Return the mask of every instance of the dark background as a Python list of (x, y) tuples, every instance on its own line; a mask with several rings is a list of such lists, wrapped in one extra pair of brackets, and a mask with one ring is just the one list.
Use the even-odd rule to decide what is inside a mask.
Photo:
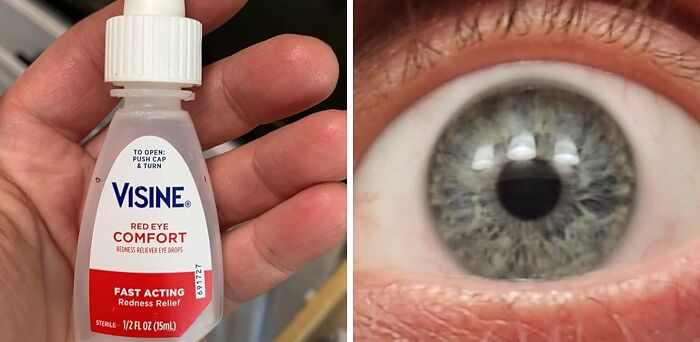
[[(329, 99), (311, 109), (284, 121), (260, 127), (237, 141), (243, 143), (259, 137), (285, 124), (317, 111), (328, 109), (346, 109), (347, 105), (346, 88), (347, 74), (343, 71), (347, 70), (346, 17), (346, 0), (250, 0), (235, 17), (217, 30), (204, 38), (203, 54), (205, 66), (254, 44), (284, 33), (302, 34), (316, 37), (331, 45), (340, 63), (340, 78), (336, 89)], [(111, 0), (43, 0), (46, 4), (62, 13), (73, 22), (77, 22), (88, 15), (112, 2)]]

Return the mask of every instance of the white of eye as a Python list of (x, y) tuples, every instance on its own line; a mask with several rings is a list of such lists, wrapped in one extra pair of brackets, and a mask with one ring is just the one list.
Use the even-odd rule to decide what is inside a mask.
[[(603, 267), (616, 267), (657, 255), (700, 237), (700, 154), (696, 151), (700, 143), (700, 124), (672, 102), (647, 88), (617, 75), (574, 64), (554, 62), (533, 61), (499, 65), (461, 76), (432, 91), (398, 116), (373, 143), (356, 169), (354, 183), (355, 250), (354, 257), (357, 269), (368, 267), (389, 267), (396, 270), (432, 274), (465, 274), (434, 234), (432, 218), (426, 199), (427, 170), (435, 143), (450, 119), (461, 107), (482, 93), (497, 86), (530, 80), (549, 81), (572, 89), (594, 100), (607, 109), (623, 130), (635, 155), (637, 178), (636, 204), (627, 233)], [(537, 151), (536, 144), (525, 133), (512, 138), (508, 151), (508, 158), (533, 158)], [(561, 137), (555, 145), (553, 160), (573, 166), (579, 162), (578, 149), (569, 138)], [(474, 170), (487, 169), (493, 165), (493, 146), (479, 146), (471, 166)]]

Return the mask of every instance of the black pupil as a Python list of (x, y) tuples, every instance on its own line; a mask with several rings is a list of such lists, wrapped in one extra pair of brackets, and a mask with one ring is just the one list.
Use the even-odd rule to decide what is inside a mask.
[(548, 162), (540, 160), (520, 161), (507, 163), (501, 170), (497, 184), (497, 189), (499, 201), (510, 214), (522, 220), (534, 220), (544, 217), (552, 211), (558, 202), (561, 192), (561, 179)]

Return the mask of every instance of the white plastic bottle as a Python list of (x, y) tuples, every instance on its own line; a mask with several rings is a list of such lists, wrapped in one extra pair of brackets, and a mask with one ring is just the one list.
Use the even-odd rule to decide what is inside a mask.
[(114, 116), (93, 174), (82, 217), (75, 271), (74, 296), (74, 325), (76, 341), (199, 341), (221, 320), (223, 308), (223, 284), (221, 246), (216, 209), (207, 169), (191, 119), (181, 108), (181, 101), (194, 99), (192, 92), (181, 89), (201, 84), (201, 23), (185, 17), (184, 0), (125, 0), (124, 16), (112, 18), (107, 23), (105, 80), (123, 88), (113, 90), (111, 95), (124, 98), (124, 105)]

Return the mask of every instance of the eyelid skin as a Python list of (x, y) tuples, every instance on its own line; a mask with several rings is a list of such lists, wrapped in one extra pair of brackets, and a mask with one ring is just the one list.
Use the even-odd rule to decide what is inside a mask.
[[(467, 284), (460, 278), (405, 277), (386, 270), (356, 271), (354, 293), (354, 336), (358, 341), (380, 340), (538, 341), (691, 341), (700, 337), (700, 265), (699, 244), (695, 243), (680, 251), (656, 260), (654, 265), (636, 266), (605, 280), (556, 283), (503, 283), (471, 281)], [(662, 271), (650, 274), (639, 268), (649, 266)]]
[[(693, 241), (678, 250), (630, 267), (624, 271), (595, 277), (579, 277), (554, 283), (520, 283), (488, 281), (462, 277), (433, 277), (410, 275), (385, 269), (358, 268), (355, 272), (354, 301), (354, 333), (357, 340), (560, 341), (687, 341), (700, 337), (700, 241)], [(427, 93), (458, 76), (497, 64), (526, 60), (549, 60), (575, 63), (608, 71), (629, 78), (665, 96), (692, 115), (700, 116), (700, 82), (693, 75), (700, 76), (700, 55), (697, 51), (698, 42), (682, 31), (668, 24), (648, 19), (645, 24), (655, 34), (651, 44), (638, 46), (623, 40), (605, 43), (600, 34), (577, 35), (556, 31), (544, 34), (544, 29), (532, 26), (526, 35), (518, 25), (508, 34), (494, 33), (484, 37), (480, 43), (464, 47), (456, 47), (453, 20), (415, 20), (410, 28), (399, 30), (390, 26), (395, 32), (391, 40), (363, 41), (364, 47), (356, 44), (355, 69), (355, 166), (359, 163), (372, 142), (394, 118)], [(611, 5), (589, 3), (588, 13), (612, 16), (618, 8)], [(674, 2), (679, 8), (689, 8), (688, 15), (695, 15), (700, 23), (700, 9), (694, 1), (681, 0)], [(373, 5), (363, 0), (356, 7), (356, 17), (362, 17), (362, 9), (372, 10), (388, 0), (382, 0)], [(407, 64), (424, 65), (409, 77), (404, 77)], [(522, 1), (534, 7), (545, 2)], [(363, 226), (355, 226), (356, 234), (363, 234)], [(372, 23), (371, 15), (359, 22)]]
[[(622, 39), (607, 40), (604, 33), (608, 26), (601, 17), (608, 19), (618, 13), (617, 6), (588, 2), (583, 20), (588, 23), (586, 33), (581, 33), (575, 29), (564, 30), (541, 27), (542, 22), (530, 20), (526, 30), (517, 21), (506, 35), (502, 30), (488, 30), (489, 25), (494, 26), (503, 10), (495, 7), (498, 3), (493, 1), (491, 10), (480, 8), (480, 25), (485, 27), (480, 42), (463, 46), (455, 33), (457, 18), (474, 18), (473, 9), (467, 9), (465, 14), (452, 16), (444, 20), (430, 19), (412, 21), (410, 27), (391, 27), (394, 36), (384, 36), (378, 40), (367, 40), (356, 46), (354, 75), (356, 88), (354, 92), (355, 119), (354, 146), (356, 166), (373, 140), (397, 114), (433, 89), (460, 75), (498, 64), (526, 60), (549, 60), (576, 63), (621, 75), (646, 86), (669, 98), (689, 113), (700, 114), (700, 102), (697, 98), (700, 83), (698, 42), (683, 32), (668, 24), (644, 17), (635, 19), (643, 24), (647, 32), (638, 33), (636, 29), (629, 29)], [(522, 1), (531, 18), (537, 18), (538, 9), (547, 1)]]

